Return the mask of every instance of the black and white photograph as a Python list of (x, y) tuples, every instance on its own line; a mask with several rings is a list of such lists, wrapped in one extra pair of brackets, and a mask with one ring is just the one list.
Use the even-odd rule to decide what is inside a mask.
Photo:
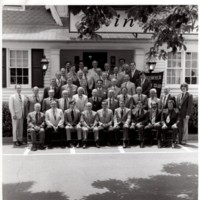
[(22, 1), (3, 0), (0, 9), (2, 30), (1, 35), (1, 74), (2, 80), (1, 91), (2, 122), (1, 172), (2, 194), (0, 199), (5, 200), (198, 200), (199, 195), (198, 162), (198, 129), (199, 61), (198, 24), (199, 5), (193, 1), (175, 2), (134, 2), (126, 4), (126, 1), (112, 2), (99, 1), (95, 2), (59, 1), (40, 1), (28, 0)]

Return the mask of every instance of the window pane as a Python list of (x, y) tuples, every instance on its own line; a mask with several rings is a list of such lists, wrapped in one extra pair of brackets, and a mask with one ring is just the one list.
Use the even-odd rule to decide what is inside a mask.
[(23, 67), (28, 68), (28, 60), (26, 59), (24, 60), (23, 61)]
[(180, 60), (181, 60), (181, 54), (182, 53), (178, 52), (176, 58)]
[(181, 68), (181, 61), (178, 61), (177, 64), (178, 67)]
[(191, 62), (190, 61), (186, 61), (185, 63), (185, 67), (188, 68), (192, 67), (191, 66)]
[(186, 52), (186, 58), (187, 60), (191, 60), (191, 52)]
[(17, 82), (18, 84), (22, 84), (22, 77), (20, 76), (21, 77), (17, 77)]
[(28, 76), (28, 69), (23, 69), (23, 74), (24, 76)]
[(10, 70), (11, 76), (15, 76), (16, 74), (16, 69), (12, 69)]
[(10, 59), (10, 67), (15, 67), (15, 59)]
[(172, 75), (172, 70), (170, 69), (167, 70), (167, 75), (168, 77)]
[(191, 78), (189, 77), (185, 77), (185, 82), (189, 84), (190, 84)]
[(197, 53), (193, 52), (192, 55), (192, 60), (197, 60)]
[(172, 53), (168, 53), (168, 59), (172, 59)]
[(191, 70), (190, 69), (186, 69), (185, 71), (185, 75), (188, 77), (192, 76), (191, 75)]
[(23, 57), (23, 51), (17, 51), (17, 59), (22, 59)]
[(167, 84), (171, 84), (171, 77), (167, 77)]
[(181, 80), (181, 78), (179, 77), (175, 77), (175, 84), (180, 84)]
[(172, 79), (171, 84), (175, 84), (175, 77), (172, 77), (171, 81)]
[(176, 54), (173, 54), (172, 52), (172, 59), (176, 59)]
[(196, 69), (192, 69), (191, 76), (197, 76), (198, 74), (198, 70)]
[(192, 77), (192, 84), (197, 84), (197, 77)]
[(17, 69), (17, 73), (18, 77), (20, 75), (22, 75), (22, 69), (17, 68), (19, 69)]
[(168, 60), (168, 68), (171, 68), (171, 60)]
[(176, 61), (173, 61), (172, 63), (172, 67), (177, 67), (177, 65)]
[(23, 77), (23, 84), (28, 84), (28, 77)]
[(192, 68), (197, 68), (197, 61), (192, 61)]
[(11, 76), (10, 79), (10, 83), (12, 84), (16, 84), (16, 77)]
[(15, 51), (10, 51), (10, 58), (15, 59)]
[(17, 59), (17, 67), (22, 67), (23, 65), (23, 60), (21, 59)]
[(28, 59), (28, 51), (23, 51), (23, 59)]

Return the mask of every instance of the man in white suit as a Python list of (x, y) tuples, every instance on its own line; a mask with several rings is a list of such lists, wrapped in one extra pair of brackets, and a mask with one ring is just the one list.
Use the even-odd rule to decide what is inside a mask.
[(79, 87), (77, 91), (78, 91), (78, 94), (75, 94), (72, 99), (75, 101), (76, 105), (75, 107), (81, 112), (83, 112), (85, 108), (85, 106), (88, 101), (88, 97), (85, 95), (84, 94), (84, 89), (83, 87)]
[(62, 142), (61, 147), (64, 147), (65, 134), (64, 123), (64, 115), (62, 110), (57, 108), (57, 102), (54, 100), (52, 100), (50, 106), (51, 104), (51, 109), (50, 109), (45, 112), (45, 119), (47, 127), (46, 130), (46, 134), (47, 138), (48, 148), (52, 148), (52, 139), (54, 139), (58, 140)]
[(69, 92), (67, 90), (63, 90), (62, 93), (62, 98), (58, 99), (58, 106), (61, 110), (62, 108), (63, 113), (65, 113), (63, 112), (69, 108), (69, 101), (71, 101), (71, 98), (69, 98)]
[(23, 126), (24, 118), (26, 118), (25, 108), (27, 103), (26, 97), (25, 96), (21, 94), (21, 85), (17, 84), (15, 87), (16, 93), (10, 96), (9, 101), (9, 108), (12, 118), (12, 122), (13, 138), (14, 146), (18, 146), (22, 145), (23, 139)]

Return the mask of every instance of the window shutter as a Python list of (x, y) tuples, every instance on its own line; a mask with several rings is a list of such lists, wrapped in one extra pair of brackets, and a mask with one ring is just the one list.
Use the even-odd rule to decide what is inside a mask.
[(42, 49), (32, 49), (32, 87), (37, 86), (41, 88), (45, 87), (44, 86), (43, 79), (43, 71), (42, 71), (40, 62), (44, 54), (44, 50)]
[(3, 48), (2, 51), (2, 57), (3, 55), (2, 60), (2, 75), (3, 75), (2, 79), (3, 83), (2, 84), (3, 88), (6, 88), (6, 48)]

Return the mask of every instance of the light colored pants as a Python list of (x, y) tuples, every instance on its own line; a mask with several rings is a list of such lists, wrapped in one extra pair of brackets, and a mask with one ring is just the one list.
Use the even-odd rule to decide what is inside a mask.
[(179, 141), (183, 141), (187, 142), (188, 138), (188, 124), (189, 120), (185, 118), (180, 120), (179, 131)]
[(22, 118), (14, 120), (12, 117), (12, 128), (13, 138), (13, 142), (19, 141), (22, 142), (23, 140), (23, 125), (24, 119)]
[(40, 128), (40, 130), (37, 134), (33, 128), (31, 128), (27, 130), (31, 133), (31, 135), (32, 143), (35, 144), (36, 142), (36, 138), (38, 134), (39, 136), (39, 143), (42, 144), (44, 143), (45, 136), (45, 132), (43, 128)]
[(66, 136), (68, 141), (71, 140), (71, 132), (73, 131), (77, 131), (77, 136), (78, 140), (81, 140), (82, 138), (82, 130), (80, 126), (81, 125), (76, 125), (75, 127), (67, 126), (65, 127), (66, 131)]
[[(94, 127), (92, 131), (93, 131), (94, 135), (94, 139), (96, 142), (99, 138), (99, 132), (97, 127)], [(83, 133), (83, 140), (86, 141), (88, 137), (88, 128), (86, 127), (82, 127)]]

